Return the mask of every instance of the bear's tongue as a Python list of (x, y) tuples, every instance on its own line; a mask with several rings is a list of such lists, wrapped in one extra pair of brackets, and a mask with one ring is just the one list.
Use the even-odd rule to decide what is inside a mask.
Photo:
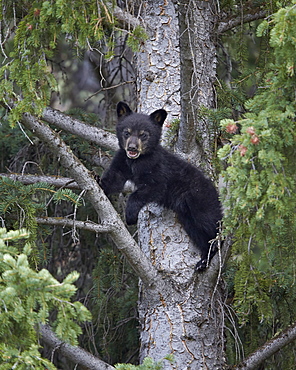
[(127, 151), (127, 156), (132, 159), (135, 159), (139, 157), (140, 153), (139, 151)]

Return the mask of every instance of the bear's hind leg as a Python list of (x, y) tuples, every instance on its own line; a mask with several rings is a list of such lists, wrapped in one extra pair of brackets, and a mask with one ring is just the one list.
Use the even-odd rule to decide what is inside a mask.
[(201, 253), (201, 259), (197, 263), (195, 269), (198, 271), (202, 271), (208, 267), (210, 261), (216, 253), (218, 249), (217, 245), (217, 241), (210, 242), (215, 239), (217, 234), (216, 223), (207, 213), (196, 210), (198, 209), (191, 210), (191, 206), (189, 206), (188, 202), (184, 202), (176, 211), (179, 220), (188, 235), (196, 247), (198, 248)]

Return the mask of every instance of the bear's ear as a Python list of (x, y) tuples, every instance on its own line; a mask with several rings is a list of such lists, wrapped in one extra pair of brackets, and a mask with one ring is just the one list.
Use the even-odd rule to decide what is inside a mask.
[(150, 114), (150, 116), (151, 120), (156, 123), (162, 126), (167, 116), (167, 112), (165, 110), (161, 109), (160, 109)]
[(129, 106), (125, 103), (121, 101), (117, 105), (117, 117), (120, 118), (124, 116), (125, 116), (129, 115), (133, 113)]

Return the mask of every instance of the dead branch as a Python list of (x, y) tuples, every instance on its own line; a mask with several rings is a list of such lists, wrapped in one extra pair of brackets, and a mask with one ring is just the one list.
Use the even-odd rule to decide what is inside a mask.
[(37, 217), (36, 219), (37, 223), (52, 226), (59, 226), (63, 227), (76, 228), (91, 231), (97, 233), (104, 233), (113, 231), (114, 227), (114, 225), (104, 224), (98, 224), (91, 221), (79, 221), (71, 219), (58, 217)]
[[(62, 188), (66, 188), (74, 190), (81, 190), (77, 182), (70, 178), (62, 177), (58, 176), (42, 175), (35, 175), (27, 174), (25, 175), (17, 173), (0, 173), (0, 177), (6, 177), (11, 179), (15, 181), (18, 181), (25, 185), (29, 185), (34, 184), (38, 182), (44, 182), (49, 184), (55, 187), (60, 189)], [(128, 180), (122, 191), (124, 194), (133, 192), (135, 189), (134, 185)]]
[(112, 370), (116, 369), (112, 366), (97, 358), (88, 352), (83, 349), (79, 347), (74, 346), (64, 342), (56, 336), (48, 325), (40, 325), (38, 330), (41, 337), (43, 341), (53, 349), (53, 352), (57, 350), (64, 356), (66, 357), (74, 363), (83, 366), (87, 369), (92, 370)]
[(34, 184), (38, 182), (44, 182), (54, 186), (54, 187), (61, 188), (76, 189), (80, 189), (80, 188), (76, 182), (72, 179), (64, 177), (55, 176), (43, 175), (34, 175), (26, 174), (26, 175), (15, 173), (0, 173), (0, 178), (2, 177), (6, 177), (11, 179), (15, 181), (19, 181), (25, 185), (29, 185)]
[(230, 19), (226, 20), (220, 20), (218, 25), (217, 32), (219, 34), (223, 33), (243, 24), (251, 22), (259, 19), (263, 19), (268, 15), (268, 11), (263, 10), (253, 14), (245, 14), (245, 15)]
[(256, 368), (260, 364), (264, 361), (269, 358), (282, 348), (296, 339), (296, 322), (294, 324), (267, 342), (253, 353), (246, 358), (242, 363), (232, 369), (239, 370), (251, 370)]
[(124, 28), (127, 29), (133, 28), (141, 26), (141, 24), (140, 20), (129, 13), (121, 9), (120, 7), (116, 6), (114, 9), (113, 14)]

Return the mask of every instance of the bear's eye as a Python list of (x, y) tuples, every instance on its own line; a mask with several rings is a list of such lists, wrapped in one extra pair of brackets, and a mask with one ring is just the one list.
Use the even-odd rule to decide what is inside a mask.
[(148, 134), (144, 132), (142, 133), (140, 133), (139, 137), (140, 137), (142, 141), (147, 140), (148, 136)]
[(127, 130), (123, 132), (124, 137), (127, 138), (130, 136), (130, 132)]

